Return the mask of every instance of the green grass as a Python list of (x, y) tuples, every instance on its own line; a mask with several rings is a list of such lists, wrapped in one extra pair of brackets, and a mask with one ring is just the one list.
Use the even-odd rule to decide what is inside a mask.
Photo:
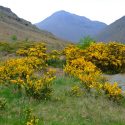
[(47, 63), (48, 65), (53, 67), (56, 68), (61, 68), (62, 69), (66, 63), (66, 61), (64, 60), (48, 60)]
[(102, 97), (96, 98), (93, 97), (89, 95), (90, 96), (72, 97), (66, 94), (70, 87), (74, 85), (79, 84), (78, 80), (71, 77), (62, 76), (57, 78), (56, 78), (53, 84), (53, 88), (54, 90), (53, 95), (51, 100), (44, 100), (38, 101), (30, 98), (30, 99), (25, 96), (26, 95), (21, 95), (16, 92), (13, 92), (13, 89), (9, 87), (5, 87), (1, 86), (0, 91), (0, 96), (6, 98), (7, 102), (7, 106), (6, 106), (5, 110), (0, 111), (0, 125), (25, 125), (25, 115), (24, 111), (27, 107), (33, 109), (33, 112), (36, 117), (39, 118), (39, 125), (125, 125), (125, 108), (123, 105), (119, 105), (108, 100)]

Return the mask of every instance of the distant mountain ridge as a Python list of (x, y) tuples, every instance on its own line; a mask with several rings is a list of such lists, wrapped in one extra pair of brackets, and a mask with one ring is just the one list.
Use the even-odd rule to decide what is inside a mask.
[(94, 38), (96, 38), (96, 40), (101, 41), (108, 42), (109, 41), (113, 41), (124, 42), (125, 44), (125, 16), (122, 17), (114, 22), (108, 26)]
[(36, 25), (38, 28), (46, 30), (53, 33), (55, 35), (63, 39), (72, 41), (77, 42), (82, 38), (89, 35), (89, 36), (93, 36), (92, 37), (99, 33), (99, 32), (107, 26), (106, 24), (98, 21), (92, 21), (89, 19), (85, 17), (76, 15), (62, 10), (63, 11), (60, 11), (56, 12), (44, 20), (36, 24)]
[(50, 43), (48, 44), (54, 46), (55, 44), (59, 45), (58, 44), (62, 45), (66, 43), (67, 42), (56, 37), (51, 33), (47, 31), (38, 29), (35, 25), (31, 24), (30, 22), (23, 19), (19, 17), (14, 13), (10, 10), (12, 9), (6, 7), (0, 6), (0, 41), (12, 41), (12, 36), (14, 35), (16, 36), (18, 41), (26, 41), (24, 40), (33, 41), (43, 41), (47, 43)]
[[(5, 8), (7, 7), (0, 6), (0, 23), (4, 25), (6, 22), (9, 26), (10, 24), (12, 29), (13, 29), (12, 26), (16, 28), (16, 27), (28, 30), (30, 30), (38, 32), (43, 32), (37, 28), (36, 27), (36, 26), (31, 24), (30, 22), (18, 17), (15, 13), (12, 12), (10, 8)], [(50, 35), (52, 35), (52, 34), (46, 31), (43, 31), (44, 34), (48, 34), (47, 33)], [(1, 25), (0, 24), (1, 27), (0, 28), (3, 26)]]

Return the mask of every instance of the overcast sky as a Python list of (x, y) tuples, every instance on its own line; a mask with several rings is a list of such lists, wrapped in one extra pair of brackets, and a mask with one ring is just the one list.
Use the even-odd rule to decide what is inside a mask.
[(64, 10), (69, 12), (77, 14), (77, 15), (84, 16), (92, 20), (96, 20), (104, 22), (108, 24), (112, 23), (113, 22), (121, 17), (125, 15), (125, 0), (0, 0), (0, 5), (11, 8), (11, 10), (15, 13), (20, 17), (25, 19), (33, 23), (36, 23), (41, 21), (52, 14), (53, 13), (60, 10)]

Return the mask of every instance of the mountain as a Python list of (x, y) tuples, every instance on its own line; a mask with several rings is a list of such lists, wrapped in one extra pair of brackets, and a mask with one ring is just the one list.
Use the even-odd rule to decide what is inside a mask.
[(99, 41), (103, 41), (107, 42), (110, 41), (114, 41), (125, 42), (125, 16), (123, 16), (123, 17), (117, 20), (108, 26), (101, 32), (96, 36), (96, 39)]
[(76, 15), (65, 11), (59, 11), (57, 12), (56, 12), (49, 17), (42, 21), (36, 24), (36, 25), (38, 28), (46, 30), (63, 39), (72, 41), (77, 42), (82, 38), (89, 35), (90, 36), (96, 36), (94, 35), (98, 33), (107, 26), (105, 25), (107, 24), (100, 22), (96, 21), (92, 21), (89, 19), (85, 17)]
[(54, 46), (54, 44), (58, 44), (56, 46), (60, 45), (61, 46), (66, 43), (66, 41), (59, 39), (56, 37), (51, 33), (47, 31), (38, 29), (35, 25), (31, 24), (30, 22), (18, 17), (16, 14), (11, 11), (11, 9), (1, 6), (0, 7), (0, 41), (13, 41), (13, 37), (17, 36), (16, 37), (16, 39), (19, 41), (26, 41), (24, 40), (33, 41), (43, 41), (49, 44), (50, 45)]

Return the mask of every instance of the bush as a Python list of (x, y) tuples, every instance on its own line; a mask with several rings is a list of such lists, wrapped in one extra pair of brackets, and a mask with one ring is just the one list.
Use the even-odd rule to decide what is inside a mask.
[(13, 41), (17, 41), (17, 36), (16, 35), (12, 35), (11, 38)]
[(69, 63), (73, 60), (78, 58), (83, 57), (84, 53), (85, 52), (77, 47), (78, 46), (73, 45), (69, 45), (64, 49), (64, 53), (66, 57), (66, 62)]
[(0, 110), (4, 110), (6, 107), (7, 102), (5, 98), (0, 98)]
[(80, 40), (80, 41), (77, 46), (81, 49), (85, 49), (89, 47), (91, 44), (97, 42), (89, 36), (88, 36), (84, 38)]
[(56, 68), (63, 68), (63, 65), (65, 65), (65, 59), (62, 58), (63, 56), (61, 51), (54, 50), (48, 53), (47, 65), (48, 64), (50, 66), (52, 66)]
[[(3, 63), (0, 67), (0, 83), (6, 84), (10, 85), (13, 84), (15, 88), (19, 90), (21, 92), (20, 90), (25, 89), (28, 96), (30, 96), (36, 99), (48, 99), (51, 97), (52, 91), (51, 84), (52, 86), (52, 80), (55, 78), (53, 70), (48, 70), (46, 62), (47, 61), (47, 57), (45, 44), (41, 43), (38, 43), (34, 45), (33, 46), (26, 49), (21, 49), (16, 52), (21, 56), (23, 57), (19, 58), (16, 58), (10, 59), (4, 62)], [(38, 75), (35, 74), (40, 73), (41, 75), (41, 77)]]
[(98, 84), (97, 80), (98, 80), (101, 74), (101, 72), (94, 64), (90, 62), (85, 60), (84, 57), (80, 57), (82, 58), (78, 58), (71, 61), (71, 63), (67, 63), (64, 69), (65, 72), (69, 74), (74, 76), (75, 77), (79, 78), (82, 82), (84, 87), (89, 90), (91, 87), (96, 87)]
[(93, 63), (104, 72), (112, 73), (116, 73), (123, 72), (125, 69), (125, 45), (120, 43), (115, 42), (111, 42), (109, 43), (101, 43), (93, 44), (84, 51), (84, 55), (86, 59), (87, 60), (92, 62)]
[(122, 89), (118, 86), (118, 83), (111, 84), (111, 83), (106, 82), (103, 86), (102, 88), (104, 91), (107, 97), (111, 100), (115, 101), (120, 102), (120, 101), (123, 97), (122, 93)]
[(27, 77), (27, 81), (25, 85), (25, 88), (27, 95), (32, 97), (36, 99), (50, 99), (51, 96), (53, 91), (52, 92), (52, 88), (51, 85), (52, 87), (52, 82), (55, 77), (54, 75), (54, 71), (52, 70), (49, 71), (42, 76), (41, 77), (40, 79), (31, 79), (28, 75)]
[(31, 108), (27, 108), (27, 110), (26, 108), (24, 112), (25, 114), (25, 120), (26, 122), (25, 121), (26, 125), (38, 125), (39, 119), (32, 113), (32, 109)]
[[(81, 89), (77, 86), (73, 87), (70, 92), (72, 94), (70, 95), (75, 95), (79, 94), (80, 90), (87, 90), (87, 92), (91, 92), (90, 90), (97, 93), (98, 94), (105, 94), (108, 99), (115, 101), (120, 102), (123, 96), (121, 88), (115, 83), (116, 84), (107, 83), (104, 81), (104, 77), (102, 77), (102, 73), (100, 69), (107, 69), (107, 71), (112, 69), (113, 70), (117, 71), (117, 67), (116, 63), (121, 64), (119, 68), (124, 67), (125, 53), (125, 48), (123, 44), (113, 43), (103, 44), (105, 43), (99, 43), (97, 44), (93, 44), (85, 50), (84, 51), (80, 50), (76, 47), (71, 46), (67, 49), (66, 47), (66, 58), (69, 60), (66, 60), (66, 65), (64, 69), (65, 72), (77, 78), (81, 81), (83, 89)], [(106, 61), (108, 60), (109, 62)], [(106, 66), (108, 67), (103, 67)], [(121, 56), (122, 54), (122, 58)]]
[(70, 88), (72, 89), (69, 91), (70, 96), (76, 96), (76, 97), (80, 96), (84, 94), (84, 91), (78, 86), (76, 85)]

